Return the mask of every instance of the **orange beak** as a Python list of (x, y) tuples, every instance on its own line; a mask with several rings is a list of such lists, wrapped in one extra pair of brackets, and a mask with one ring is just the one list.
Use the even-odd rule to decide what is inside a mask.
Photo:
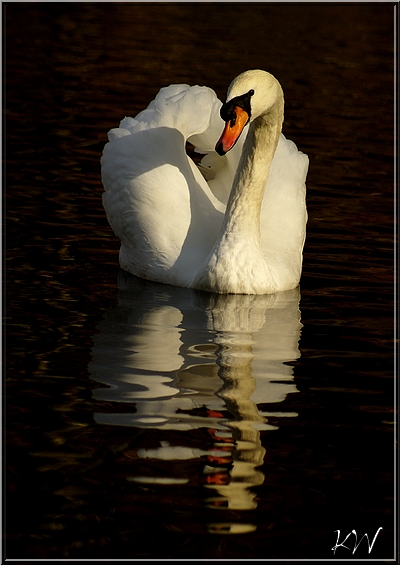
[(226, 122), (223, 132), (219, 140), (216, 145), (215, 150), (219, 155), (223, 155), (230, 150), (234, 146), (243, 130), (243, 129), (249, 120), (249, 115), (245, 110), (238, 106), (235, 106), (235, 112), (236, 118), (233, 119)]

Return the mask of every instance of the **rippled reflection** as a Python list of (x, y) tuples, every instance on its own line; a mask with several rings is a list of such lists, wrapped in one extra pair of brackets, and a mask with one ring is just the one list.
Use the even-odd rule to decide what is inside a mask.
[[(205, 505), (213, 509), (252, 510), (258, 506), (251, 488), (262, 484), (266, 478), (260, 469), (266, 452), (261, 443), (260, 430), (275, 430), (275, 426), (268, 423), (268, 415), (297, 416), (295, 413), (267, 413), (258, 408), (260, 404), (282, 402), (288, 393), (296, 392), (291, 368), (286, 362), (300, 357), (298, 346), (301, 328), (299, 304), (299, 289), (275, 295), (256, 296), (240, 295), (215, 295), (145, 282), (120, 272), (118, 305), (107, 312), (93, 339), (92, 361), (89, 367), (93, 379), (103, 385), (93, 391), (94, 399), (118, 405), (118, 412), (96, 412), (95, 419), (98, 424), (129, 426), (167, 430), (207, 429), (212, 445), (201, 448), (188, 445), (172, 445), (163, 440), (158, 447), (138, 450), (138, 457), (169, 461), (201, 458), (204, 462), (202, 469), (204, 486), (207, 490)], [(231, 523), (210, 523), (207, 530), (212, 533), (241, 533), (253, 531), (256, 525)], [(187, 480), (168, 476), (133, 476), (126, 479), (139, 483), (168, 484), (184, 484)], [(119, 403), (128, 403), (125, 412)]]

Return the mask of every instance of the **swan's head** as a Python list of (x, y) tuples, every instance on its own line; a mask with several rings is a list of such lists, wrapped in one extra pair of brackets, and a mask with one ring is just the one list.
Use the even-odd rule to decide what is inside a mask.
[(239, 138), (246, 124), (252, 121), (269, 110), (282, 95), (282, 90), (280, 84), (270, 73), (260, 70), (250, 70), (241, 74), (233, 80), (228, 89), (226, 102), (222, 106), (220, 110), (220, 114), (222, 118), (226, 123), (224, 130), (215, 148), (218, 154), (223, 155), (233, 147)]

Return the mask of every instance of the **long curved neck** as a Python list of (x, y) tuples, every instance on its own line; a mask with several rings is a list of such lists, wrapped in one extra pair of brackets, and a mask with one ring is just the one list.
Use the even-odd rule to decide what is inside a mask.
[(251, 234), (260, 239), (260, 214), (263, 197), (271, 163), (273, 158), (282, 128), (284, 103), (282, 94), (268, 112), (258, 117), (251, 123), (234, 179), (226, 209), (223, 230), (227, 233), (242, 233)]

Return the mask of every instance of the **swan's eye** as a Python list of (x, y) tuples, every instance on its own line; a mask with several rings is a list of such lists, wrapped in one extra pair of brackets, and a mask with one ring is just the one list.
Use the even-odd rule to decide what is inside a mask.
[(249, 96), (253, 96), (255, 92), (254, 91), (252, 88), (251, 90), (249, 90), (248, 94)]

